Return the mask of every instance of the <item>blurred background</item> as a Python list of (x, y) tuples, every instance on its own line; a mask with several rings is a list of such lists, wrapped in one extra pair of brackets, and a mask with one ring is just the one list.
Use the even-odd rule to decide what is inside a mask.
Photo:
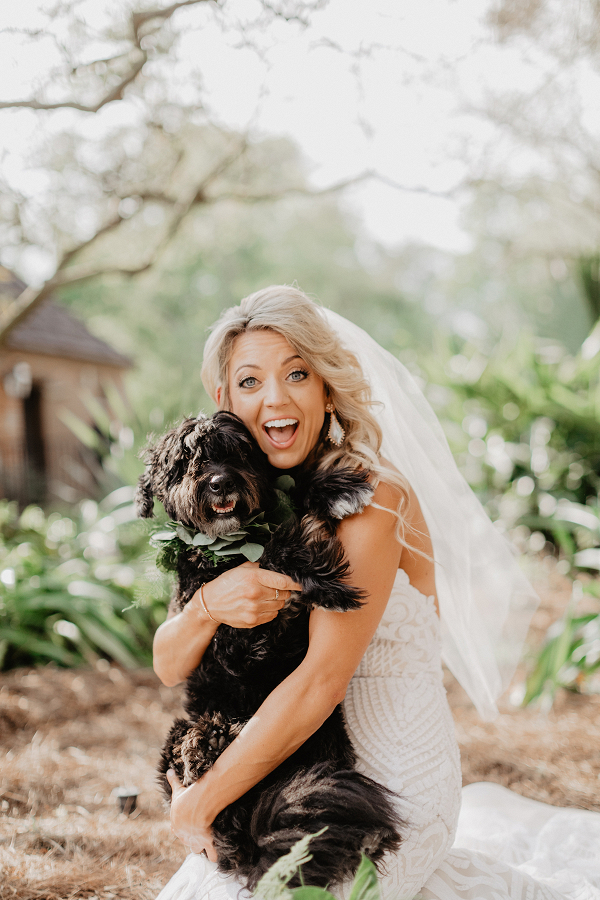
[(164, 615), (168, 585), (147, 553), (147, 530), (134, 520), (131, 498), (146, 438), (183, 415), (212, 410), (198, 376), (206, 330), (222, 309), (270, 282), (295, 284), (358, 323), (409, 366), (439, 416), (461, 469), (500, 529), (532, 558), (550, 558), (587, 598), (585, 608), (573, 605), (528, 694), (552, 696), (557, 684), (595, 691), (600, 660), (596, 573), (600, 568), (600, 152), (600, 28), (597, 2), (562, 3), (557, 0), (425, 0), (421, 3), (339, 0), (189, 0), (162, 7), (142, 3), (76, 0), (52, 4), (26, 0), (3, 10), (0, 37), (0, 497), (1, 656), (3, 667), (50, 661), (65, 665), (109, 659), (126, 666), (149, 662), (151, 634)]

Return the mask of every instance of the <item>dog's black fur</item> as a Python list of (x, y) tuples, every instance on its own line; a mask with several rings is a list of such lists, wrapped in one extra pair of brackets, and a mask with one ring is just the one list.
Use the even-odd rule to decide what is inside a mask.
[[(335, 532), (338, 519), (363, 510), (373, 493), (363, 472), (342, 468), (301, 475), (294, 494), (299, 520), (279, 526), (267, 543), (260, 559), (260, 567), (288, 575), (304, 588), (272, 622), (245, 630), (220, 625), (201, 662), (187, 679), (185, 708), (189, 718), (175, 720), (158, 765), (165, 794), (171, 796), (165, 772), (171, 767), (185, 786), (201, 778), (270, 693), (302, 662), (308, 647), (308, 619), (311, 606), (343, 611), (359, 608), (362, 594), (343, 580), (350, 570)], [(234, 873), (252, 889), (266, 870), (299, 839), (326, 826), (326, 832), (311, 841), (312, 860), (302, 868), (304, 883), (323, 886), (340, 882), (355, 872), (363, 851), (375, 862), (399, 845), (402, 823), (393, 805), (393, 795), (385, 788), (354, 770), (355, 754), (345, 728), (342, 710), (339, 705), (322, 726), (294, 753), (262, 781), (220, 813), (213, 823), (213, 837), (220, 869)], [(217, 412), (212, 418), (187, 419), (146, 452), (146, 470), (138, 485), (137, 503), (140, 516), (151, 517), (154, 497), (160, 500), (169, 516), (182, 525), (213, 537), (238, 531), (253, 515), (277, 507), (273, 470), (240, 419), (229, 412)], [(228, 557), (214, 565), (199, 548), (189, 547), (178, 556), (178, 589), (172, 605), (181, 610), (201, 585), (241, 562), (239, 557)]]

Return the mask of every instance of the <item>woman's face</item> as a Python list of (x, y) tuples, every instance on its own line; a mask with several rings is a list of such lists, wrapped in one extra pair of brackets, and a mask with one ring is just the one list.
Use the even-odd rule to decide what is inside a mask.
[(322, 379), (314, 373), (283, 336), (275, 332), (266, 330), (248, 332), (236, 337), (228, 371), (228, 382), (232, 412), (240, 417), (253, 435), (273, 466), (280, 469), (288, 469), (303, 463), (316, 444), (323, 425), (327, 400), (326, 388)]

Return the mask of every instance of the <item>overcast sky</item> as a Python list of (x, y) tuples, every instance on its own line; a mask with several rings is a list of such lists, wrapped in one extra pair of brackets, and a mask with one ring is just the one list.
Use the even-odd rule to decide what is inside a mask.
[[(487, 0), (332, 0), (312, 17), (309, 29), (277, 21), (263, 34), (251, 30), (249, 37), (260, 49), (240, 47), (239, 32), (217, 25), (212, 11), (203, 5), (179, 11), (176, 26), (184, 25), (180, 64), (171, 72), (185, 94), (186, 80), (194, 71), (201, 71), (208, 105), (220, 122), (240, 128), (250, 125), (264, 133), (289, 135), (297, 141), (310, 163), (313, 183), (323, 186), (371, 168), (408, 191), (371, 181), (351, 190), (346, 201), (358, 213), (370, 235), (389, 245), (415, 239), (451, 250), (466, 250), (470, 242), (460, 223), (464, 196), (435, 196), (452, 190), (465, 175), (465, 156), (473, 159), (495, 136), (483, 117), (465, 112), (467, 105), (483, 102), (487, 92), (537, 84), (545, 62), (520, 48), (494, 46), (486, 24)], [(27, 170), (27, 155), (45, 127), (108, 129), (132, 116), (127, 103), (116, 103), (102, 110), (92, 123), (90, 115), (65, 112), (40, 117), (28, 111), (0, 112), (0, 135), (5, 171), (29, 190), (35, 190), (35, 176)], [(27, 96), (55, 59), (56, 49), (51, 42), (39, 41), (32, 51), (19, 46), (13, 34), (0, 35), (0, 95), (5, 99)], [(39, 24), (39, 0), (23, 0), (9, 5), (5, 0), (2, 13), (3, 26), (34, 28)], [(82, 0), (77, 10), (90, 23), (101, 27), (115, 8), (115, 0)], [(228, 0), (223, 12), (224, 24), (253, 19), (257, 0)], [(530, 166), (532, 160), (513, 154), (512, 165)]]

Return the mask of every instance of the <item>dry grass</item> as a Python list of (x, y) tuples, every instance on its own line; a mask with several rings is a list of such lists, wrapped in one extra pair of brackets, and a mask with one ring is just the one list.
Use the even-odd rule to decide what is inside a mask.
[[(118, 669), (65, 671), (49, 667), (35, 671), (23, 669), (0, 676), (0, 737), (2, 762), (0, 784), (0, 900), (92, 900), (152, 900), (186, 855), (182, 845), (171, 837), (166, 812), (155, 785), (155, 766), (161, 742), (179, 706), (179, 691), (161, 687), (151, 671), (125, 672)], [(448, 688), (462, 750), (464, 782), (492, 779), (528, 796), (564, 805), (600, 809), (600, 697), (562, 696), (549, 716), (505, 704), (496, 723), (481, 723), (461, 689), (448, 675)], [(538, 643), (549, 624), (561, 614), (568, 598), (569, 584), (548, 562), (533, 573), (545, 600), (535, 620), (531, 640)], [(135, 784), (140, 790), (138, 809), (130, 818), (120, 813), (110, 792), (120, 784)]]
[[(143, 900), (154, 897), (185, 856), (183, 847), (171, 837), (165, 809), (155, 786), (155, 767), (158, 748), (178, 706), (177, 692), (161, 687), (151, 671), (129, 673), (114, 669), (105, 672), (44, 670), (18, 671), (3, 676), (0, 694), (0, 723), (4, 756), (0, 785), (0, 799), (3, 814), (0, 820), (0, 898), (56, 900), (85, 897)], [(133, 784), (139, 788), (138, 808), (130, 818), (119, 812), (111, 790), (122, 784)]]

